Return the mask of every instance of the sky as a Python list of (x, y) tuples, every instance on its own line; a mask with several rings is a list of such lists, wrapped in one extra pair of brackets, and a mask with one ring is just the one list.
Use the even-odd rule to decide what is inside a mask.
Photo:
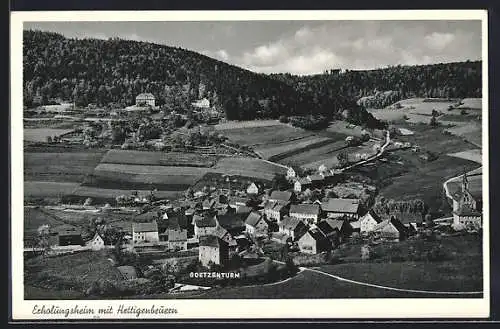
[(168, 22), (25, 22), (23, 28), (55, 32), (74, 38), (94, 38), (107, 39), (112, 37), (157, 43), (196, 51), (217, 59), (260, 73), (282, 73), (287, 72), (300, 75), (321, 73), (331, 69), (365, 70), (386, 67), (390, 65), (412, 65), (441, 63), (481, 59), (481, 24), (480, 20), (456, 21), (431, 21), (228, 21)]

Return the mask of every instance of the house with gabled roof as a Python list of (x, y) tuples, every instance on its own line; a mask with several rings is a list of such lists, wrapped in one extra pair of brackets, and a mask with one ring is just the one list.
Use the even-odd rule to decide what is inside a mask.
[(194, 214), (193, 218), (194, 228), (194, 236), (197, 238), (201, 238), (199, 237), (204, 236), (212, 234), (215, 230), (217, 225), (217, 221), (215, 217), (216, 216), (206, 214), (202, 216)]
[(251, 235), (256, 236), (265, 236), (268, 234), (269, 226), (265, 220), (263, 214), (256, 212), (252, 211), (247, 217), (245, 221), (246, 232)]
[(328, 218), (324, 219), (324, 221), (335, 230), (339, 232), (338, 235), (338, 241), (339, 243), (343, 243), (349, 236), (351, 236), (353, 229), (349, 221), (345, 218)]
[(91, 240), (87, 242), (87, 245), (91, 247), (92, 250), (96, 251), (101, 250), (105, 248), (105, 243), (103, 238), (96, 232), (94, 236)]
[(149, 223), (133, 223), (132, 228), (132, 238), (133, 243), (155, 243), (159, 242), (159, 238), (158, 227), (156, 220)]
[(328, 239), (323, 233), (322, 231), (317, 228), (311, 228), (301, 236), (297, 243), (300, 251), (303, 253), (313, 254), (317, 254), (331, 249), (331, 244)]
[(314, 188), (321, 187), (324, 183), (324, 177), (321, 175), (309, 175), (308, 177), (311, 182), (311, 186)]
[(317, 223), (320, 215), (321, 210), (319, 204), (299, 204), (295, 205), (290, 205), (289, 216), (298, 218), (305, 221), (309, 224)]
[(252, 182), (247, 188), (246, 190), (247, 194), (254, 195), (255, 195), (259, 194), (260, 190), (258, 185), (254, 182)]
[(290, 208), (290, 202), (278, 200), (279, 201), (269, 200), (264, 204), (264, 208), (263, 210), (265, 215), (268, 220), (277, 222), (279, 223), (283, 217), (283, 216), (287, 215)]
[(151, 93), (142, 93), (136, 96), (136, 106), (150, 105), (150, 106), (154, 107), (155, 105), (155, 96)]
[(54, 238), (53, 239), (49, 239), (52, 245), (62, 246), (79, 245), (84, 245), (83, 238), (82, 239), (81, 229), (73, 225), (67, 224), (64, 224), (57, 226), (50, 230), (51, 234)]
[(278, 232), (286, 235), (290, 237), (294, 241), (301, 237), (307, 230), (308, 226), (301, 220), (297, 218), (293, 217), (285, 216), (283, 220), (278, 224)]
[(228, 231), (232, 235), (236, 235), (240, 234), (245, 231), (245, 220), (248, 215), (247, 213), (229, 213), (217, 216), (217, 225), (222, 227)]
[(360, 213), (360, 203), (358, 199), (352, 199), (331, 198), (327, 202), (323, 202), (321, 206), (322, 210), (326, 213), (327, 217), (330, 218), (346, 217), (352, 220), (358, 220)]
[(373, 231), (374, 227), (378, 224), (384, 220), (372, 209), (370, 211), (360, 218), (360, 233), (364, 235), (365, 235)]
[(385, 220), (376, 225), (373, 229), (371, 233), (373, 238), (385, 241), (400, 241), (406, 239), (408, 235), (408, 231), (406, 227), (396, 218), (392, 215), (391, 219)]
[(294, 191), (298, 193), (310, 187), (311, 187), (311, 180), (307, 177), (297, 179), (294, 183)]

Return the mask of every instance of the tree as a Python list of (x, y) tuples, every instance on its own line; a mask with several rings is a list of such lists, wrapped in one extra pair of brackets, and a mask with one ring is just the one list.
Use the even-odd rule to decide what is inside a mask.
[(51, 136), (47, 136), (46, 139), (47, 143), (52, 143), (52, 137)]
[(41, 249), (42, 255), (44, 257), (50, 252), (51, 248), (49, 239), (50, 235), (50, 226), (46, 224), (39, 226), (37, 230), (38, 235), (37, 236), (36, 246)]
[(288, 180), (287, 180), (285, 175), (283, 174), (276, 173), (273, 178), (272, 181), (272, 188), (276, 190), (284, 190), (288, 188), (289, 186)]
[(346, 151), (342, 151), (337, 154), (337, 159), (339, 163), (340, 167), (344, 167), (348, 165), (349, 163), (348, 159), (348, 155)]
[(431, 120), (430, 118), (430, 126), (435, 127), (437, 127), (439, 125), (437, 120), (435, 116), (432, 116)]

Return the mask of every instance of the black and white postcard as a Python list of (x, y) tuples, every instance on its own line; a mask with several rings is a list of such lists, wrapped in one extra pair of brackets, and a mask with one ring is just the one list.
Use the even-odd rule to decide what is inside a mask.
[(135, 11), (13, 12), (11, 16), (11, 49), (12, 315), (14, 320), (159, 319), (265, 319), (484, 318), (490, 316), (489, 268), (487, 11), (408, 11)]

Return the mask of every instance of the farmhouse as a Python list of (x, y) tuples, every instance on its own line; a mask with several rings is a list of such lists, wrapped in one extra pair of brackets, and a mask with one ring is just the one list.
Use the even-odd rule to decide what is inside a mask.
[(259, 188), (253, 181), (247, 188), (246, 193), (247, 191), (247, 194), (255, 195), (259, 193)]
[(133, 223), (132, 228), (132, 235), (133, 243), (154, 243), (159, 242), (159, 238), (157, 222), (155, 221), (149, 223)]
[(340, 233), (338, 229), (337, 228), (333, 228), (327, 221), (324, 220), (319, 222), (316, 226), (325, 236), (329, 241), (332, 247), (337, 247), (340, 243)]
[(210, 215), (202, 216), (196, 215), (196, 213), (193, 217), (194, 227), (194, 235), (196, 238), (200, 238), (200, 237), (212, 234), (215, 230), (217, 225), (217, 221), (215, 217)]
[(303, 177), (305, 178), (300, 178), (295, 181), (294, 186), (294, 191), (297, 192), (301, 192), (307, 188), (311, 186), (311, 180), (307, 177)]
[(288, 179), (294, 178), (296, 177), (296, 173), (294, 169), (292, 167), (288, 167), (286, 177)]
[(94, 236), (88, 243), (88, 244), (91, 248), (91, 249), (96, 251), (105, 248), (105, 244), (103, 238), (96, 232)]
[(228, 263), (229, 257), (229, 252), (227, 243), (215, 236), (211, 235), (200, 237), (199, 246), (199, 255), (198, 259), (203, 266), (208, 267), (211, 265), (209, 264), (224, 265)]
[(296, 240), (302, 236), (306, 232), (308, 228), (306, 224), (301, 220), (297, 218), (286, 216), (278, 225), (279, 233), (289, 236), (292, 240)]
[(267, 201), (264, 206), (264, 212), (268, 220), (271, 220), (276, 221), (279, 223), (283, 217), (287, 214), (290, 207), (290, 202), (280, 201)]
[(229, 247), (235, 247), (237, 246), (237, 242), (236, 241), (233, 237), (226, 229), (221, 226), (217, 226), (212, 235), (215, 236), (228, 244)]
[(136, 106), (150, 105), (150, 106), (154, 107), (155, 105), (155, 98), (153, 94), (149, 93), (140, 93), (136, 98)]
[(405, 226), (397, 219), (395, 217), (391, 217), (391, 219), (382, 221), (373, 228), (371, 235), (376, 239), (387, 241), (399, 241), (404, 240), (407, 236), (407, 230)]
[(311, 182), (311, 186), (315, 188), (320, 187), (324, 184), (324, 177), (321, 175), (312, 175), (308, 176), (308, 178)]
[(308, 223), (308, 224), (317, 223), (320, 213), (320, 206), (317, 204), (300, 204), (296, 205), (291, 205), (290, 209), (289, 214), (292, 217), (298, 218)]
[(338, 232), (337, 236), (338, 238), (338, 242), (341, 243), (345, 241), (352, 233), (353, 229), (351, 225), (348, 220), (342, 219), (332, 219), (328, 218), (323, 221), (325, 222), (334, 230)]
[(369, 212), (360, 219), (360, 233), (363, 234), (368, 234), (368, 233), (373, 231), (374, 227), (381, 222), (382, 222), (382, 218), (375, 213), (375, 211), (371, 210)]
[(349, 199), (331, 198), (325, 203), (321, 205), (322, 210), (326, 213), (328, 218), (346, 217), (352, 220), (357, 220), (359, 217), (359, 213), (360, 209), (359, 204), (359, 199)]
[(245, 221), (246, 231), (249, 234), (253, 236), (266, 236), (268, 232), (269, 227), (266, 221), (264, 220), (263, 215), (257, 212), (251, 212), (248, 216)]
[(469, 190), (469, 183), (465, 172), (462, 179), (461, 190), (457, 192), (453, 195), (453, 224), (456, 226), (472, 226), (476, 228), (482, 227), (482, 215), (481, 210), (482, 202), (481, 197), (477, 192), (474, 196)]
[(82, 238), (80, 229), (72, 225), (67, 224), (63, 224), (54, 228), (51, 233), (56, 238), (51, 240), (51, 245), (63, 246), (78, 245), (83, 245), (84, 243)]
[(326, 165), (322, 164), (318, 167), (318, 172), (321, 174), (323, 174), (327, 172), (328, 168), (327, 169)]
[(329, 241), (325, 235), (318, 228), (314, 228), (307, 231), (298, 241), (298, 246), (300, 251), (304, 253), (312, 254), (316, 254), (331, 249)]
[(181, 227), (177, 221), (168, 221), (168, 225), (166, 229), (163, 233), (159, 234), (160, 241), (168, 241), (168, 248), (171, 250), (187, 250), (187, 229)]

